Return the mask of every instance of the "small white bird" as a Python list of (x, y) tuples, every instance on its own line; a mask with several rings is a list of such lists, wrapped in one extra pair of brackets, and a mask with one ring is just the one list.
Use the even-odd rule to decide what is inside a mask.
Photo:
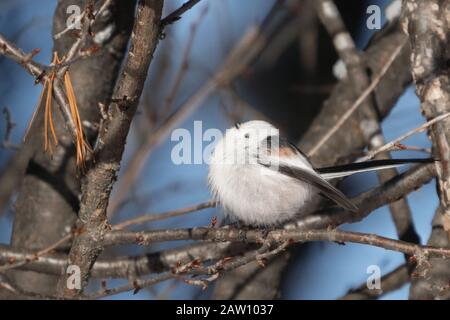
[(347, 165), (317, 169), (313, 167), (305, 155), (297, 148), (279, 135), (279, 131), (269, 123), (255, 120), (240, 124), (227, 130), (223, 139), (217, 143), (211, 156), (208, 180), (213, 196), (224, 209), (225, 215), (248, 225), (263, 226), (269, 226), (282, 223), (292, 219), (296, 216), (308, 214), (315, 204), (319, 194), (333, 201), (340, 206), (351, 211), (357, 210), (356, 206), (340, 191), (326, 180), (343, 177), (356, 173), (397, 167), (406, 163), (422, 163), (434, 161), (431, 159), (391, 159), (362, 162)]

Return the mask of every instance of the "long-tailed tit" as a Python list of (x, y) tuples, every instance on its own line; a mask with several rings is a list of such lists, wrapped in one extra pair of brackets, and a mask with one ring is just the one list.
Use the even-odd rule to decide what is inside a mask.
[(392, 168), (408, 163), (420, 163), (434, 161), (430, 159), (396, 159), (376, 160), (340, 166), (321, 168), (314, 168), (311, 163), (303, 153), (279, 134), (278, 130), (270, 124), (264, 121), (248, 121), (227, 130), (223, 139), (217, 143), (210, 160), (209, 177), (209, 185), (213, 195), (224, 209), (225, 215), (249, 225), (268, 226), (281, 223), (289, 220), (298, 215), (307, 214), (316, 201), (320, 194), (346, 209), (354, 211), (356, 207), (344, 194), (327, 181), (357, 173)]

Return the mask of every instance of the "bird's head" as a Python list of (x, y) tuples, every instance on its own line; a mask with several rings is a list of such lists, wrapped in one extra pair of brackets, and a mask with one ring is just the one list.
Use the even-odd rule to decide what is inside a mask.
[(260, 148), (267, 148), (267, 142), (270, 141), (269, 137), (277, 137), (279, 133), (278, 129), (277, 129), (269, 123), (261, 120), (253, 120), (243, 123), (238, 123), (233, 127), (227, 130), (224, 137), (216, 146), (214, 152), (214, 156), (215, 160), (222, 160), (229, 164), (256, 164), (257, 158), (262, 149)]

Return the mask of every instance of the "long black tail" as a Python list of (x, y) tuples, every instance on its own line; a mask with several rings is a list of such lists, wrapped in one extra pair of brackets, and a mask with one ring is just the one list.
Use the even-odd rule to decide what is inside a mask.
[(359, 162), (343, 165), (320, 168), (314, 169), (325, 179), (331, 179), (343, 177), (358, 173), (381, 170), (398, 167), (406, 164), (421, 163), (430, 163), (438, 161), (432, 158), (416, 158), (414, 159), (394, 159), (372, 160), (364, 162)]

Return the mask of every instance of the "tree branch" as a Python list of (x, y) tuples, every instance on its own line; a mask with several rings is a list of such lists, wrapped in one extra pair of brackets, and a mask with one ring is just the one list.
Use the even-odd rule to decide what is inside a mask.
[[(33, 61), (32, 62), (33, 53), (27, 54), (10, 42), (2, 35), (0, 33), (0, 53), (13, 60), (24, 67), (26, 71), (40, 81), (47, 78), (45, 71), (46, 68)], [(65, 97), (64, 91), (60, 83), (55, 81), (54, 90), (54, 94), (59, 106), (65, 122), (72, 137), (73, 141), (76, 141), (76, 128), (71, 116), (70, 107)]]
[[(449, 60), (448, 49), (450, 45), (450, 1), (446, 0), (407, 0), (403, 2), (402, 15), (402, 26), (409, 37), (412, 50), (411, 57), (411, 68), (413, 77), (416, 84), (416, 91), (421, 101), (421, 109), (427, 120), (433, 119), (450, 111), (450, 80), (448, 72), (448, 64)], [(448, 118), (437, 123), (428, 130), (431, 138), (433, 155), (441, 161), (436, 163), (438, 176), (438, 192), (440, 203), (435, 215), (433, 231), (429, 243), (438, 243), (444, 247), (450, 247), (450, 135), (449, 129), (450, 121)], [(425, 275), (420, 270), (420, 265), (415, 272), (424, 276), (413, 282), (410, 292), (410, 298), (414, 299), (433, 298), (450, 298), (450, 290), (442, 292), (441, 288), (447, 286), (450, 281), (450, 261), (436, 259), (431, 261), (432, 269), (431, 273)], [(448, 234), (443, 233), (442, 227)]]
[[(42, 151), (42, 129), (44, 124), (43, 117), (37, 118), (31, 132), (30, 138), (13, 157), (8, 165), (7, 171), (2, 174), (0, 185), (9, 189), (10, 194), (15, 191), (15, 186), (21, 186), (16, 202), (11, 246), (17, 250), (27, 250), (38, 252), (56, 242), (69, 233), (75, 221), (79, 207), (80, 179), (76, 169), (73, 144), (71, 135), (65, 127), (65, 122), (60, 112), (55, 112), (55, 127), (60, 143), (51, 158)], [(130, 35), (134, 16), (135, 1), (113, 1), (113, 6), (108, 9), (109, 14), (97, 20), (93, 27), (93, 32), (98, 32), (113, 27), (116, 32), (105, 38), (101, 44), (104, 49), (88, 59), (78, 60), (71, 65), (71, 77), (81, 117), (85, 123), (96, 124), (99, 120), (98, 110), (94, 107), (100, 101), (109, 101)], [(6, 275), (9, 281), (22, 291), (33, 291), (40, 294), (52, 294), (56, 293), (57, 278), (40, 273), (18, 270), (7, 270)], [(60, 0), (55, 9), (53, 23), (53, 33), (66, 27), (68, 5), (83, 5), (84, 0)], [(54, 41), (53, 50), (64, 56), (73, 45), (75, 40), (71, 36), (67, 35)], [(96, 130), (90, 130), (86, 133), (91, 142), (96, 134)], [(0, 200), (7, 199), (2, 190)], [(57, 249), (64, 251), (68, 247), (61, 247)]]
[[(78, 266), (81, 272), (82, 288), (86, 286), (91, 268), (98, 256), (102, 250), (102, 245), (101, 241), (108, 229), (106, 211), (113, 184), (116, 179), (125, 145), (126, 139), (143, 87), (152, 57), (157, 44), (160, 30), (159, 25), (163, 4), (162, 0), (155, 1), (145, 0), (138, 3), (137, 14), (131, 38), (131, 45), (109, 109), (111, 116), (104, 121), (99, 134), (98, 141), (95, 151), (96, 160), (89, 169), (82, 183), (82, 197), (79, 215), (78, 226), (82, 232), (75, 238), (69, 254), (69, 264)], [(83, 289), (70, 290), (66, 286), (67, 274), (60, 279), (58, 292), (62, 297), (69, 298), (79, 295)]]
[(186, 2), (183, 5), (177, 9), (161, 20), (161, 30), (163, 30), (165, 26), (169, 25), (179, 20), (184, 13), (189, 10), (193, 7), (198, 3), (201, 1), (199, 0), (190, 0)]
[[(138, 256), (133, 256), (117, 257), (109, 259), (100, 259), (96, 261), (92, 269), (92, 277), (101, 278), (122, 278), (145, 276), (154, 273), (160, 273), (169, 271), (178, 264), (185, 264), (193, 260), (198, 260), (204, 262), (219, 260), (224, 257), (230, 257), (244, 253), (246, 250), (244, 246), (236, 244), (224, 243), (199, 243), (189, 247), (183, 246), (178, 248), (165, 250)], [(22, 261), (28, 261), (27, 263), (17, 267), (19, 270), (28, 270), (53, 275), (63, 275), (66, 271), (65, 267), (67, 263), (67, 255), (59, 253), (53, 253), (47, 256), (41, 256), (36, 259), (35, 252), (14, 249), (8, 246), (0, 245), (0, 262), (5, 266)]]

